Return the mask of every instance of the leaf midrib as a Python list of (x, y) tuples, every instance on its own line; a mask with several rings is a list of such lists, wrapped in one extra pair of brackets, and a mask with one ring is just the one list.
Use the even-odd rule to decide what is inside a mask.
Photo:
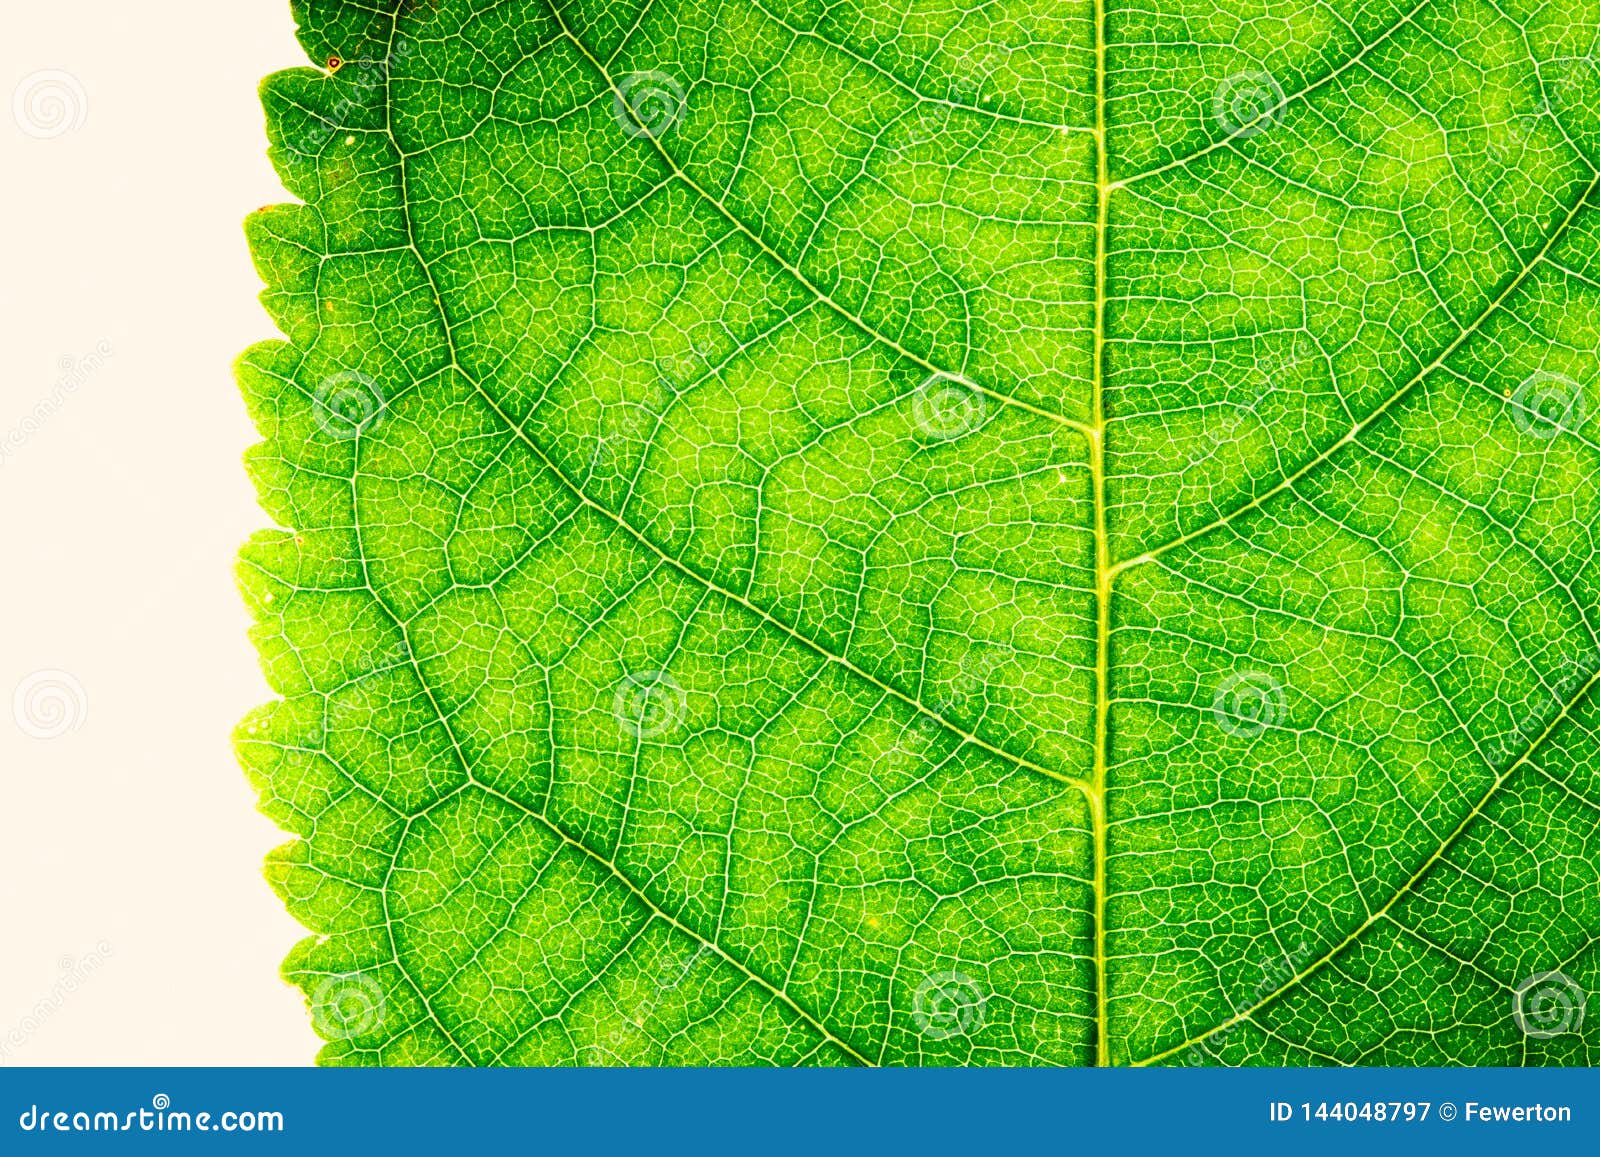
[(1110, 1065), (1108, 987), (1107, 911), (1108, 901), (1108, 789), (1110, 737), (1110, 645), (1114, 578), (1108, 525), (1107, 476), (1105, 461), (1106, 421), (1104, 391), (1106, 375), (1107, 338), (1106, 327), (1109, 213), (1113, 186), (1110, 178), (1106, 120), (1107, 86), (1105, 27), (1105, 0), (1094, 0), (1094, 44), (1096, 207), (1094, 234), (1090, 465), (1092, 490), (1096, 624), (1094, 653), (1093, 766), (1086, 794), (1091, 816), (1093, 868), (1092, 924), (1094, 973), (1095, 1033), (1093, 1060), (1096, 1066)]

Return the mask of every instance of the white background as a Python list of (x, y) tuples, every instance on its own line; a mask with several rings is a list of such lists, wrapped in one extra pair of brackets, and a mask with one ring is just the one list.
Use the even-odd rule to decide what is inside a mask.
[[(232, 360), (250, 343), (277, 335), (262, 309), (240, 226), (248, 211), (287, 198), (267, 162), (257, 84), (268, 71), (302, 64), (287, 0), (5, 1), (0, 50), (0, 293), (0, 769), (0, 1064), (307, 1064), (318, 1047), (299, 994), (278, 978), (279, 963), (302, 932), (261, 877), (262, 856), (286, 838), (261, 815), (229, 746), (233, 723), (271, 695), (259, 671), (233, 578), (233, 557), (248, 534), (266, 525), (239, 461), (255, 437), (230, 374)], [(84, 704), (64, 703), (76, 728), (49, 740), (28, 735), (15, 719), (14, 688), (39, 669), (63, 669), (81, 685)], [(40, 69), (69, 72), (65, 106), (16, 109), (16, 86), (40, 96)], [(51, 730), (46, 707), (35, 702), (32, 731)]]

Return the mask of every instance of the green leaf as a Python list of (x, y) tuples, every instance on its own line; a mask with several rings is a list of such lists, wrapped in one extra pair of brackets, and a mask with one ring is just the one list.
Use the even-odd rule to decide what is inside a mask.
[(275, 702), (243, 723), (238, 745), (269, 814), (298, 837), (271, 857), (269, 878), (313, 933), (286, 962), (336, 1063), (881, 1064), (1600, 1064), (1600, 1015), (1581, 1017), (1600, 980), (1600, 546), (1599, 3), (1468, 0), (904, 3), (304, 1), (293, 6), (314, 67), (274, 74), (263, 88), (274, 162), (299, 203), (261, 210), (247, 226), (271, 314), (288, 339), (248, 351), (238, 375), (265, 440), (248, 461), (275, 530), (249, 544), (241, 568)]

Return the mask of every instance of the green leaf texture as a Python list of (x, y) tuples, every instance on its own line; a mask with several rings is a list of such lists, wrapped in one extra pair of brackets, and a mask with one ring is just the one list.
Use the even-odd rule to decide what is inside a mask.
[(248, 464), (276, 529), (248, 545), (240, 568), (276, 700), (240, 725), (239, 748), (268, 814), (299, 838), (272, 855), (268, 877), (313, 934), (287, 960), (334, 1064), (1600, 1064), (1600, 1014), (1581, 1016), (1600, 979), (1600, 545), (1600, 61), (1600, 0), (539, 0), (299, 0), (293, 11), (313, 66), (274, 74), (263, 86), (273, 160), (296, 199), (248, 219), (267, 309), (287, 338), (246, 352), (238, 374), (263, 439)]

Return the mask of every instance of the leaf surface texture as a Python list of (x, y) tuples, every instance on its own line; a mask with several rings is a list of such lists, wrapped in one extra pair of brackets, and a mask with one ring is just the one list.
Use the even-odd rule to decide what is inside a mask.
[(1126, 3), (718, 0), (708, 3), (301, 2), (294, 9), (313, 67), (274, 74), (262, 87), (274, 160), (297, 204), (262, 209), (247, 226), (280, 340), (247, 351), (238, 375), (264, 439), (249, 464), (274, 530), (251, 541), (240, 567), (275, 700), (241, 724), (238, 745), (268, 813), (298, 837), (271, 858), (269, 877), (313, 935), (288, 960), (336, 1064), (1596, 1064), (1600, 1022), (1532, 1036), (1512, 1013), (1528, 978), (1556, 972), (1579, 994), (1600, 987), (1600, 781), (1596, 727), (1600, 235), (1597, 7), (1480, 0)]

